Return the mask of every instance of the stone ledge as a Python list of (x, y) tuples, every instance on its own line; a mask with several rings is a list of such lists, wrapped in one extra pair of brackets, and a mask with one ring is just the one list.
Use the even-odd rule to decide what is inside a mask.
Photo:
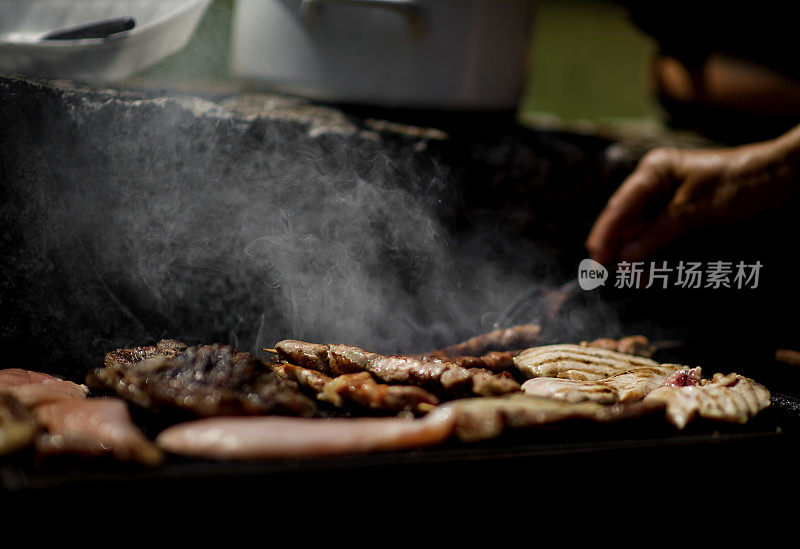
[(164, 336), (194, 341), (224, 340), (251, 351), (287, 336), (358, 344), (380, 350), (425, 350), (490, 328), (505, 307), (537, 277), (559, 278), (562, 266), (583, 254), (582, 241), (598, 209), (639, 157), (636, 149), (599, 136), (501, 124), (484, 128), (479, 123), (465, 131), (422, 127), (362, 116), (295, 98), (266, 94), (243, 94), (222, 99), (90, 87), (70, 82), (0, 76), (0, 170), (3, 180), (0, 226), (4, 249), (0, 271), (0, 352), (26, 351), (44, 365), (67, 364), (75, 371), (97, 362), (110, 347), (145, 343)]

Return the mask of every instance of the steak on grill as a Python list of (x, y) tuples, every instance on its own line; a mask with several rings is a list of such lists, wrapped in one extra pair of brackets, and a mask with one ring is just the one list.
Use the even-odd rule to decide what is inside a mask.
[(313, 416), (317, 410), (314, 402), (299, 391), (296, 383), (280, 377), (265, 363), (250, 353), (240, 352), (230, 345), (217, 344), (188, 347), (179, 342), (164, 339), (155, 346), (120, 349), (108, 353), (105, 358), (105, 367), (91, 371), (87, 376), (87, 384), (94, 389), (108, 388), (116, 392), (119, 396), (140, 406), (154, 410), (173, 409), (187, 411), (200, 416), (273, 413), (286, 415)]

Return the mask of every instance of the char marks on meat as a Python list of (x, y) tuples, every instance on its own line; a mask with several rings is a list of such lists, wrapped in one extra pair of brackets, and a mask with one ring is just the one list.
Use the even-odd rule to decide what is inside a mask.
[(581, 381), (594, 381), (632, 370), (643, 368), (650, 368), (662, 371), (670, 375), (680, 368), (674, 365), (660, 365), (651, 359), (627, 354), (605, 349), (571, 344), (561, 344), (526, 349), (515, 358), (515, 364), (521, 373), (527, 377), (553, 377)]
[(35, 418), (25, 405), (11, 393), (0, 391), (0, 456), (20, 450), (30, 445), (33, 441), (39, 427)]
[(46, 430), (36, 441), (37, 451), (43, 455), (61, 454), (66, 453), (94, 456), (113, 454), (116, 459), (123, 461), (134, 461), (151, 466), (157, 465), (163, 461), (163, 455), (132, 422), (125, 402), (115, 398), (93, 398), (91, 399), (65, 399), (35, 407), (35, 414), (38, 421)]
[(485, 369), (475, 368), (464, 368), (454, 363), (439, 359), (423, 360), (409, 356), (385, 356), (352, 346), (332, 344), (322, 345), (292, 340), (283, 340), (274, 346), (280, 358), (292, 364), (314, 369), (331, 376), (335, 376), (363, 372), (368, 372), (377, 379), (387, 384), (402, 385), (410, 384), (422, 387), (440, 396), (460, 396), (473, 394), (483, 396), (494, 396), (519, 391), (519, 385), (508, 372), (495, 373)]
[(368, 372), (362, 372), (341, 375), (333, 378), (317, 371), (290, 364), (275, 365), (276, 372), (315, 392), (318, 399), (325, 401), (337, 407), (355, 406), (376, 411), (424, 413), (440, 402), (437, 398), (420, 387), (403, 385), (390, 385), (378, 383)]
[(654, 390), (643, 400), (646, 404), (665, 407), (667, 419), (681, 430), (696, 414), (704, 418), (736, 423), (745, 423), (763, 409), (770, 405), (770, 393), (765, 387), (746, 377), (734, 373), (726, 375), (715, 374), (710, 382), (688, 385), (665, 385)]
[(590, 401), (606, 404), (635, 402), (643, 399), (649, 393), (663, 384), (676, 382), (686, 379), (699, 379), (700, 368), (688, 370), (677, 365), (680, 369), (671, 374), (668, 368), (673, 365), (663, 365), (659, 368), (644, 367), (610, 376), (602, 380), (588, 381), (542, 377), (530, 379), (521, 386), (525, 395), (553, 398), (570, 402)]
[(215, 344), (187, 347), (179, 342), (164, 339), (157, 346), (115, 350), (106, 355), (104, 368), (93, 370), (87, 377), (87, 382), (91, 388), (110, 388), (123, 398), (146, 408), (157, 409), (180, 409), (200, 416), (271, 413), (289, 415), (312, 416), (316, 410), (314, 402), (299, 391), (296, 383), (279, 377), (270, 367), (250, 353), (240, 352), (230, 345)]

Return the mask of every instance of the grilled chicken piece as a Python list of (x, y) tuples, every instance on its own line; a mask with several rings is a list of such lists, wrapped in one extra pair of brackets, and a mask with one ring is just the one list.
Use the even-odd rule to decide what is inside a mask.
[(47, 374), (14, 368), (0, 370), (0, 391), (11, 393), (24, 405), (30, 408), (39, 404), (52, 402), (63, 399), (84, 398), (88, 392), (88, 387), (80, 385), (51, 376)]
[(615, 388), (607, 385), (600, 381), (579, 381), (564, 379), (540, 377), (527, 380), (522, 385), (522, 390), (526, 396), (548, 398), (572, 403), (586, 401), (604, 404), (610, 404), (618, 402), (619, 396)]
[(122, 400), (114, 398), (94, 398), (90, 399), (66, 399), (35, 407), (35, 414), (38, 421), (47, 431), (36, 440), (37, 451), (43, 455), (61, 454), (65, 453), (97, 456), (110, 453), (121, 461), (136, 461), (145, 465), (154, 466), (162, 462), (163, 455), (143, 434), (133, 423), (128, 412), (127, 406)]
[(522, 384), (522, 389), (525, 395), (552, 398), (569, 402), (591, 401), (604, 404), (636, 402), (643, 399), (649, 393), (663, 384), (689, 384), (689, 379), (699, 380), (700, 372), (699, 368), (689, 370), (676, 365), (674, 366), (682, 368), (671, 374), (663, 369), (649, 368), (645, 367), (614, 375), (598, 381), (581, 381), (543, 377), (531, 379)]
[(618, 340), (609, 338), (601, 338), (590, 342), (584, 341), (580, 343), (583, 346), (600, 348), (648, 358), (652, 357), (656, 350), (656, 348), (650, 344), (649, 340), (645, 337), (640, 335), (624, 337)]
[(661, 365), (650, 359), (604, 349), (571, 344), (562, 344), (532, 348), (524, 351), (515, 358), (515, 364), (521, 373), (528, 377), (554, 377), (582, 381), (593, 381), (603, 379), (613, 375), (641, 368), (652, 368), (668, 374), (674, 373), (679, 367), (675, 365)]
[(441, 360), (419, 360), (410, 356), (385, 356), (352, 346), (331, 344), (323, 345), (293, 340), (285, 340), (275, 344), (275, 349), (281, 359), (293, 364), (317, 370), (332, 376), (362, 372), (368, 372), (378, 379), (389, 384), (408, 384), (420, 386), (440, 396), (467, 395), (494, 396), (519, 391), (519, 385), (508, 372), (494, 373), (488, 370), (475, 368), (464, 368), (454, 363)]
[(314, 402), (299, 391), (296, 383), (278, 377), (272, 369), (252, 354), (239, 351), (228, 345), (217, 344), (188, 347), (172, 340), (164, 340), (154, 347), (142, 347), (116, 350), (106, 355), (105, 367), (89, 372), (86, 383), (93, 388), (110, 388), (120, 396), (143, 407), (157, 410), (173, 408), (191, 412), (199, 416), (272, 413), (288, 415), (313, 416), (317, 410)]
[(28, 446), (32, 443), (39, 428), (35, 418), (25, 405), (11, 393), (0, 392), (0, 456), (12, 453)]
[(444, 413), (432, 419), (428, 416), (422, 419), (388, 418), (356, 418), (312, 419), (277, 417), (243, 417), (209, 418), (176, 425), (165, 429), (156, 439), (157, 445), (168, 452), (211, 459), (240, 460), (326, 456), (406, 449), (440, 444), (451, 435), (454, 425), (452, 416)]
[(498, 329), (469, 339), (465, 341), (431, 353), (449, 357), (468, 356), (474, 357), (484, 355), (492, 351), (507, 351), (528, 348), (538, 342), (541, 330), (539, 325), (532, 324), (525, 324), (502, 329)]
[(770, 393), (765, 387), (750, 379), (734, 373), (726, 376), (716, 373), (710, 382), (697, 385), (665, 385), (654, 390), (644, 400), (645, 404), (665, 407), (668, 420), (681, 430), (690, 421), (696, 414), (704, 418), (736, 423), (745, 423), (763, 409), (770, 405)]
[(316, 392), (318, 399), (328, 402), (338, 407), (345, 407), (352, 405), (379, 411), (424, 413), (439, 403), (438, 398), (419, 387), (411, 386), (379, 384), (368, 372), (346, 374), (333, 378), (316, 371), (290, 364), (282, 364), (275, 367), (276, 372)]
[(472, 441), (492, 439), (511, 429), (517, 429), (537, 426), (574, 419), (602, 422), (609, 422), (638, 416), (648, 412), (648, 409), (639, 405), (606, 405), (593, 402), (570, 403), (548, 398), (539, 398), (520, 395), (510, 395), (505, 397), (487, 398), (472, 398), (456, 400), (439, 407), (425, 418), (437, 421), (439, 415), (453, 417), (455, 424), (455, 434), (461, 441)]

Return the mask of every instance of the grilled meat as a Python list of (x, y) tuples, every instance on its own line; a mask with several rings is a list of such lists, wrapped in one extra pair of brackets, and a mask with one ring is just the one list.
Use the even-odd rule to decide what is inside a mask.
[(514, 358), (522, 351), (493, 351), (480, 356), (465, 355), (451, 356), (444, 354), (441, 350), (419, 355), (411, 355), (416, 359), (422, 361), (442, 361), (451, 362), (465, 368), (480, 368), (496, 372), (506, 371), (514, 368)]
[(0, 391), (0, 456), (20, 450), (30, 445), (33, 441), (39, 427), (34, 416), (23, 403), (12, 394)]
[(80, 385), (51, 376), (47, 374), (14, 368), (0, 370), (0, 391), (13, 394), (22, 404), (28, 407), (63, 399), (78, 398), (84, 398), (89, 390), (86, 386)]
[(40, 405), (35, 408), (35, 416), (47, 432), (40, 435), (36, 442), (37, 451), (43, 455), (61, 454), (65, 453), (95, 456), (106, 454), (113, 454), (115, 458), (124, 461), (136, 461), (143, 464), (153, 466), (162, 462), (163, 455), (143, 434), (132, 422), (125, 402), (115, 398), (92, 398), (90, 399), (65, 399), (47, 404)]
[(780, 363), (785, 364), (792, 366), (800, 366), (800, 352), (795, 350), (787, 349), (777, 349), (775, 353), (775, 360)]
[(474, 394), (484, 396), (494, 396), (519, 391), (519, 385), (508, 372), (496, 373), (483, 369), (464, 368), (446, 360), (420, 360), (410, 356), (386, 356), (370, 352), (357, 347), (344, 345), (322, 345), (293, 340), (285, 340), (274, 345), (279, 357), (290, 363), (317, 370), (332, 376), (362, 372), (368, 372), (378, 379), (389, 384), (407, 384), (420, 386), (438, 395), (454, 396)]
[(318, 396), (324, 389), (325, 385), (335, 379), (318, 371), (286, 363), (273, 365), (273, 370), (280, 376), (298, 383), (301, 387), (305, 387), (314, 391)]
[(449, 357), (468, 356), (481, 356), (493, 351), (507, 351), (527, 348), (538, 342), (541, 330), (539, 325), (525, 324), (502, 329), (498, 329), (469, 339), (465, 341), (431, 353)]
[(593, 402), (570, 403), (548, 398), (539, 398), (520, 395), (510, 395), (505, 397), (487, 398), (471, 398), (458, 400), (442, 405), (426, 417), (436, 421), (441, 413), (443, 422), (449, 416), (453, 416), (455, 423), (455, 434), (462, 441), (492, 440), (507, 430), (531, 427), (574, 419), (602, 422), (609, 422), (637, 416), (646, 413), (648, 409), (639, 405), (605, 405)]
[(277, 417), (246, 417), (208, 418), (172, 426), (161, 432), (155, 441), (160, 448), (173, 453), (212, 459), (247, 460), (277, 458), (325, 456), (416, 448), (441, 443), (449, 437), (454, 427), (452, 416), (444, 413), (419, 419), (393, 418), (358, 418), (312, 419)]
[(521, 373), (528, 377), (554, 377), (582, 381), (591, 381), (603, 379), (613, 375), (641, 368), (651, 368), (670, 374), (681, 368), (675, 365), (661, 365), (650, 359), (617, 352), (605, 349), (568, 344), (537, 347), (525, 350), (515, 358), (515, 364)]
[(678, 370), (667, 378), (662, 385), (667, 386), (674, 386), (678, 387), (699, 385), (702, 381), (702, 371), (700, 367), (690, 369), (684, 368)]
[(699, 378), (699, 368), (688, 370), (683, 368), (671, 374), (663, 368), (653, 368), (643, 367), (633, 370), (613, 375), (601, 380), (589, 381), (541, 377), (530, 379), (523, 384), (522, 389), (525, 395), (552, 398), (569, 402), (591, 401), (605, 404), (616, 403), (626, 403), (639, 401), (656, 388), (667, 383), (677, 384), (684, 380)]
[(644, 399), (644, 403), (654, 406), (665, 406), (667, 419), (681, 430), (696, 414), (704, 418), (736, 423), (745, 423), (763, 409), (770, 405), (770, 393), (765, 387), (746, 377), (733, 373), (726, 376), (715, 374), (710, 382), (693, 385), (665, 385), (654, 390)]
[(367, 372), (347, 374), (332, 378), (320, 372), (290, 364), (283, 364), (274, 367), (279, 374), (296, 381), (299, 385), (310, 388), (317, 394), (317, 398), (339, 407), (346, 407), (352, 405), (377, 411), (422, 413), (439, 403), (437, 398), (420, 387), (397, 385), (388, 385), (379, 383)]
[(190, 412), (200, 416), (271, 413), (289, 415), (312, 416), (316, 410), (314, 402), (299, 391), (296, 383), (279, 377), (264, 363), (252, 354), (238, 351), (231, 346), (218, 344), (189, 347), (174, 341), (164, 340), (154, 347), (142, 347), (116, 350), (106, 355), (104, 368), (94, 370), (87, 375), (87, 384), (93, 388), (110, 388), (125, 399), (149, 409), (177, 409)]
[(640, 335), (624, 337), (618, 340), (609, 338), (601, 338), (590, 342), (584, 341), (580, 343), (582, 346), (600, 348), (648, 358), (652, 357), (656, 350), (656, 348), (650, 344), (649, 340), (645, 337)]
[(540, 377), (527, 380), (522, 385), (522, 390), (527, 396), (547, 398), (569, 402), (579, 402), (586, 401), (604, 404), (610, 404), (618, 402), (619, 396), (615, 388), (607, 385), (600, 381), (578, 381), (566, 379)]

